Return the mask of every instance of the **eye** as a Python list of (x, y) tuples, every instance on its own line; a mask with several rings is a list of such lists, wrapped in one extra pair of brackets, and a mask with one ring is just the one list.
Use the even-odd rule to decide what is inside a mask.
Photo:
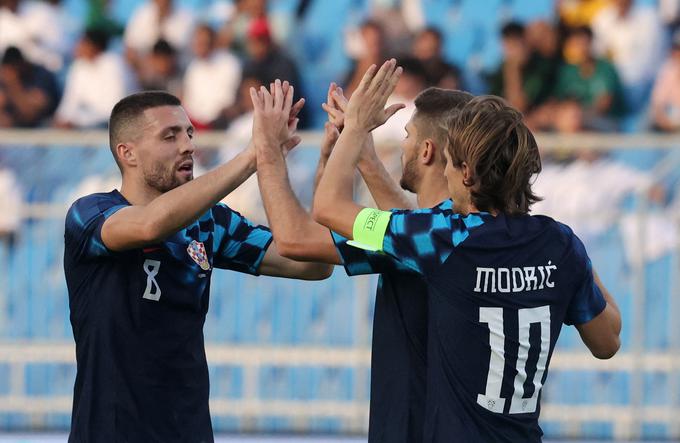
[(164, 140), (170, 141), (175, 140), (176, 136), (174, 134), (170, 134), (166, 136), (165, 135)]
[(193, 131), (188, 131), (187, 134), (189, 138), (189, 139), (193, 139), (194, 135)]

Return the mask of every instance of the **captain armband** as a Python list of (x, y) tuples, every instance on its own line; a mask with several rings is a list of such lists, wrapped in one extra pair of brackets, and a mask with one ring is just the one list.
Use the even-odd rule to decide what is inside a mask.
[(378, 209), (368, 208), (364, 208), (359, 213), (354, 221), (353, 230), (353, 240), (348, 240), (346, 244), (362, 249), (375, 252), (381, 252), (383, 249), (383, 242), (392, 213), (388, 211), (382, 211)]

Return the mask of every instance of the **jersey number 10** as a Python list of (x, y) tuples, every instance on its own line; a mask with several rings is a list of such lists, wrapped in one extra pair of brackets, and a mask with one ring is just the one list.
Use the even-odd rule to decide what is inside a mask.
[[(518, 309), (518, 336), (519, 345), (516, 369), (517, 373), (513, 385), (514, 389), (509, 410), (509, 414), (534, 413), (537, 408), (538, 398), (542, 385), (542, 381), (546, 368), (550, 343), (550, 306), (544, 306), (533, 308)], [(503, 413), (506, 399), (500, 397), (505, 364), (505, 338), (503, 324), (503, 308), (481, 307), (480, 312), (480, 322), (488, 324), (491, 355), (485, 393), (477, 395), (477, 403), (489, 411), (497, 413)], [(533, 379), (534, 389), (533, 395), (529, 398), (524, 398), (524, 387), (527, 377), (526, 365), (529, 356), (530, 342), (530, 325), (536, 323), (540, 324), (541, 338), (541, 347)]]

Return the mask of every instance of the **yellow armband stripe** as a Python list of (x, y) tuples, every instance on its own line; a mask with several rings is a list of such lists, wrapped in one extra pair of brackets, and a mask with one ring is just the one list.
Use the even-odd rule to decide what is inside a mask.
[(383, 250), (383, 242), (391, 216), (391, 212), (370, 208), (364, 208), (359, 213), (354, 221), (353, 230), (353, 240), (348, 241), (347, 244), (362, 249), (375, 252)]

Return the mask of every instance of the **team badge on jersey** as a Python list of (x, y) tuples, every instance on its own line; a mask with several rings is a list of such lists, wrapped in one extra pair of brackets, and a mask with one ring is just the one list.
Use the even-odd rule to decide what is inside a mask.
[(187, 248), (187, 251), (192, 260), (196, 262), (204, 271), (210, 270), (210, 264), (205, 250), (204, 243), (193, 240)]

